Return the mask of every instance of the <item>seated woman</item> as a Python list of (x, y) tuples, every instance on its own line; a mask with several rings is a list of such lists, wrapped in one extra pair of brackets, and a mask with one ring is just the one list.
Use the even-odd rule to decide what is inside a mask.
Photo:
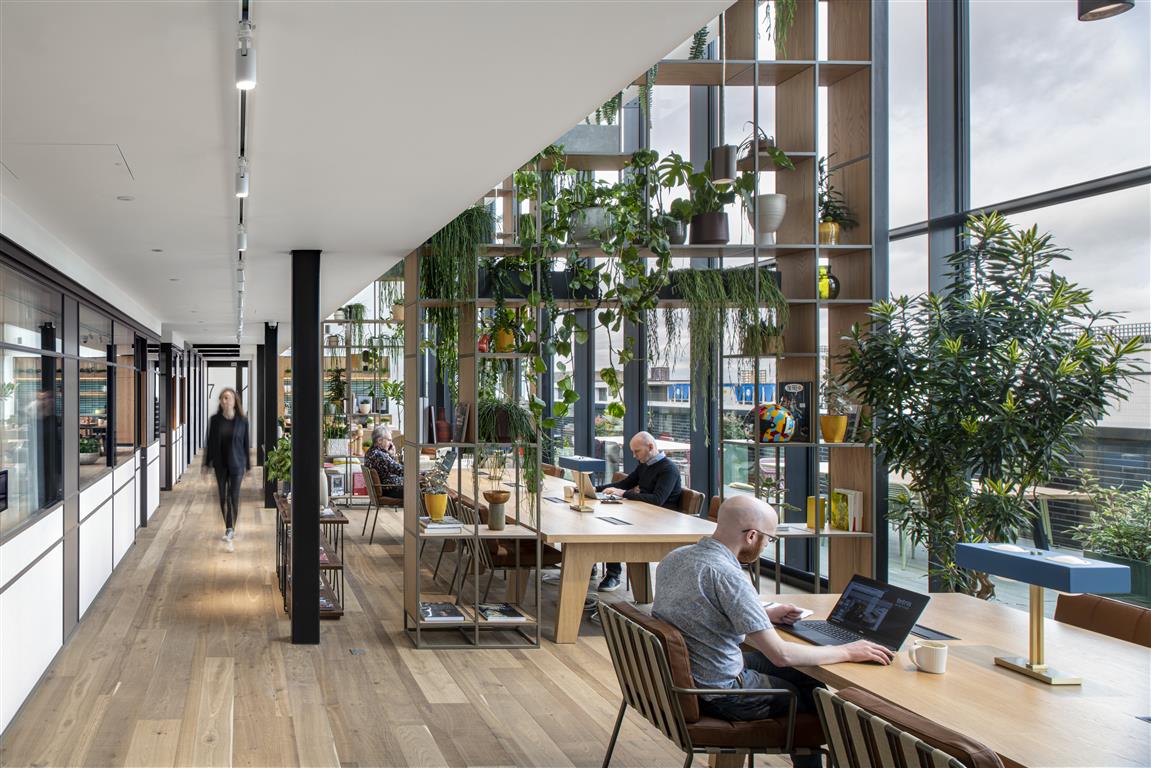
[(381, 494), (386, 497), (397, 498), (403, 498), (404, 467), (395, 455), (395, 448), (391, 438), (391, 430), (385, 425), (378, 425), (372, 432), (372, 444), (365, 456), (364, 464), (378, 474), (381, 485)]

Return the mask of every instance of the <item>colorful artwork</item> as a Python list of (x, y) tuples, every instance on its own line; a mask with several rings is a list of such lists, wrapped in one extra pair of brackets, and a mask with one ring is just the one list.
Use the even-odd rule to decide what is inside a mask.
[(796, 429), (795, 419), (789, 411), (775, 403), (768, 403), (761, 406), (759, 412), (760, 423), (763, 430), (761, 442), (776, 443), (790, 441)]

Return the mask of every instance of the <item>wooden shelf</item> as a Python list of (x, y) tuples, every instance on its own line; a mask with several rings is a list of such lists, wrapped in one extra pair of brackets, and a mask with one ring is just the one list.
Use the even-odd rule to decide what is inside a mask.
[[(631, 158), (631, 153), (624, 153), (569, 153), (564, 156), (567, 169), (583, 171), (622, 171)], [(549, 160), (540, 163), (541, 170), (549, 170), (554, 166)]]
[(871, 63), (867, 61), (827, 61), (818, 63), (819, 85), (823, 87), (832, 86), (844, 79), (862, 71), (870, 69)]
[(471, 538), (492, 539), (534, 539), (537, 535), (535, 530), (523, 525), (517, 525), (508, 523), (503, 530), (492, 531), (487, 525), (480, 525), (476, 526), (464, 525), (462, 532), (454, 533), (446, 533), (438, 531), (428, 531), (421, 528), (419, 535), (420, 539), (448, 539)]
[[(721, 85), (726, 71), (726, 85), (751, 86), (755, 84), (755, 74), (757, 62), (749, 60), (729, 60), (725, 67), (720, 60), (664, 60), (660, 62), (655, 85)], [(775, 86), (813, 69), (817, 63), (813, 61), (758, 61), (759, 86)], [(632, 85), (643, 85), (646, 81), (646, 71), (633, 80)]]
[[(784, 151), (795, 167), (795, 172), (808, 172), (806, 166), (814, 161), (817, 156), (815, 152), (807, 151)], [(759, 166), (759, 173), (790, 173), (790, 170), (776, 166), (770, 158), (761, 155)], [(754, 157), (748, 156), (737, 161), (737, 171), (755, 171)]]

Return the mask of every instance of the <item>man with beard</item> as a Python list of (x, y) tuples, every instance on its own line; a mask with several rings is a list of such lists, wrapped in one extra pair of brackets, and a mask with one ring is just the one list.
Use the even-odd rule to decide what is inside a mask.
[[(793, 667), (823, 665), (848, 661), (890, 664), (893, 654), (886, 647), (864, 640), (838, 646), (812, 646), (781, 640), (772, 623), (795, 623), (802, 611), (795, 605), (777, 605), (765, 610), (741, 563), (755, 563), (766, 543), (773, 542), (779, 517), (768, 504), (747, 495), (728, 498), (719, 509), (716, 529), (712, 536), (670, 553), (658, 566), (653, 616), (678, 628), (685, 640), (696, 685), (705, 688), (783, 688), (795, 691), (798, 712), (815, 712), (813, 689), (821, 684)], [(701, 697), (702, 713), (729, 720), (756, 720), (786, 716), (789, 701), (783, 696), (717, 696)], [(820, 755), (791, 756), (796, 768), (821, 766)], [(744, 642), (756, 650), (742, 653), (739, 645)]]

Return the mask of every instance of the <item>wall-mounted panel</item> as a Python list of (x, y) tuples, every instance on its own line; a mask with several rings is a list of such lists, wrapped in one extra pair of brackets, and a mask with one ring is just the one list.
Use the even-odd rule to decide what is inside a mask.
[(134, 481), (130, 481), (115, 494), (113, 505), (114, 524), (112, 544), (113, 548), (113, 568), (117, 565), (134, 542), (136, 525), (138, 518), (136, 503), (137, 495)]
[(132, 480), (134, 472), (134, 462), (128, 461), (115, 468), (113, 472), (113, 487), (115, 491), (119, 491), (125, 484)]
[(80, 492), (79, 511), (79, 520), (83, 520), (92, 512), (113, 496), (114, 487), (113, 476), (110, 472)]
[(63, 504), (44, 514), (40, 521), (30, 526), (0, 546), (0, 587), (6, 584), (44, 552), (56, 544), (63, 536)]
[(0, 594), (0, 682), (0, 733), (4, 730), (61, 647), (63, 640), (63, 543), (57, 545), (21, 577)]
[(79, 611), (81, 618), (112, 572), (113, 564), (112, 540), (113, 520), (113, 503), (106, 503), (81, 524), (79, 540)]
[(150, 519), (159, 507), (160, 501), (160, 461), (157, 459), (150, 462), (147, 469), (148, 477), (147, 493), (148, 495), (148, 518)]

